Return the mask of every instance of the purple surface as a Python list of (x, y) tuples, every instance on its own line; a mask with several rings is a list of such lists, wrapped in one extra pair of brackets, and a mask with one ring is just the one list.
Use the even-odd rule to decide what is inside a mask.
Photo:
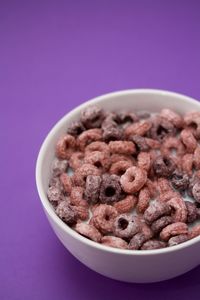
[(200, 49), (200, 1), (104, 1), (7, 1), (0, 1), (0, 130), (1, 144), (0, 148), (1, 158), (0, 255), (0, 299), (62, 299), (148, 299), (198, 299), (200, 281), (200, 267), (178, 278), (161, 283), (143, 285), (122, 283), (108, 279), (89, 270), (68, 253), (58, 240), (51, 229), (42, 210), (36, 189), (34, 176), (36, 159), (40, 145), (50, 129), (59, 118), (77, 105), (95, 96), (115, 90), (144, 87), (168, 89), (186, 94), (200, 100), (200, 61), (199, 57)]

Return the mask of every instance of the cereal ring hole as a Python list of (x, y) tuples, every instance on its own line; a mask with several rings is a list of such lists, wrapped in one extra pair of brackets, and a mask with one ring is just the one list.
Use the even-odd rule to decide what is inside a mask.
[(129, 222), (124, 218), (120, 218), (118, 221), (118, 224), (121, 229), (124, 230), (128, 227)]
[(102, 168), (102, 165), (100, 161), (98, 161), (94, 163), (94, 167), (95, 166), (98, 168)]
[(157, 134), (160, 136), (165, 136), (166, 133), (167, 135), (168, 131), (168, 130), (161, 125), (159, 125), (159, 127), (157, 129)]
[(105, 191), (105, 195), (108, 197), (110, 197), (114, 196), (116, 192), (114, 188), (111, 186), (107, 186), (109, 187), (106, 187)]

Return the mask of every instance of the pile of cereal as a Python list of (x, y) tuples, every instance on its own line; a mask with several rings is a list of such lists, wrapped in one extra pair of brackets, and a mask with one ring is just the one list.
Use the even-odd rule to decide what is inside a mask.
[(179, 244), (200, 235), (200, 225), (196, 222), (200, 217), (200, 117), (200, 112), (190, 112), (182, 116), (168, 109), (163, 109), (159, 114), (151, 114), (147, 112), (106, 112), (98, 106), (90, 106), (81, 113), (80, 119), (72, 123), (64, 136), (60, 137), (56, 146), (56, 157), (52, 165), (52, 175), (47, 193), (49, 200), (52, 204), (57, 215), (68, 225), (84, 237), (107, 246), (123, 249), (140, 250), (158, 249)]

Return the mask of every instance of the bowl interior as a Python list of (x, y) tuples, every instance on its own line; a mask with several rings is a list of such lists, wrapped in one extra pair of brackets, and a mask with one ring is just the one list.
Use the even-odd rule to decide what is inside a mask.
[(200, 110), (200, 103), (191, 98), (178, 94), (165, 91), (153, 90), (147, 90), (130, 90), (112, 93), (99, 97), (84, 103), (63, 117), (53, 128), (48, 135), (43, 144), (40, 151), (37, 163), (36, 176), (37, 185), (41, 200), (45, 209), (53, 211), (53, 209), (48, 200), (46, 194), (51, 173), (51, 163), (55, 155), (55, 145), (60, 135), (64, 133), (71, 122), (78, 119), (81, 111), (87, 107), (88, 105), (97, 104), (107, 111), (118, 111), (122, 110), (129, 111), (137, 111), (142, 110), (152, 112), (159, 112), (163, 108), (169, 108), (183, 114), (189, 111)]

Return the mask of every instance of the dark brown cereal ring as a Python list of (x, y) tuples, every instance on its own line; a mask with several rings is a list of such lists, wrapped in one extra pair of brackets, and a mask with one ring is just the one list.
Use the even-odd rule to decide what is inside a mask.
[(190, 229), (188, 234), (189, 238), (190, 239), (194, 238), (200, 235), (200, 224), (199, 224), (197, 225), (196, 225)]
[(93, 151), (93, 152), (86, 153), (84, 160), (84, 163), (89, 164), (91, 164), (95, 166), (103, 171), (107, 171), (109, 168), (111, 164), (110, 159), (110, 155), (106, 152), (97, 151)]
[(58, 176), (63, 173), (67, 171), (68, 165), (68, 161), (66, 160), (60, 160), (57, 158), (55, 158), (52, 163), (51, 169), (52, 167), (52, 172), (53, 176)]
[(112, 236), (103, 236), (101, 240), (101, 243), (106, 246), (112, 247), (120, 249), (127, 249), (128, 247), (128, 245), (126, 241), (118, 237)]
[(191, 197), (193, 197), (192, 190), (195, 183), (200, 182), (200, 170), (198, 171), (196, 171), (192, 176), (189, 181), (189, 185), (188, 187), (187, 194)]
[(103, 109), (96, 105), (92, 105), (94, 106), (89, 106), (89, 107), (82, 111), (80, 118), (80, 119), (84, 126), (88, 129), (94, 128), (98, 128), (100, 127), (103, 120), (105, 116), (104, 113)]
[(166, 119), (170, 122), (176, 127), (178, 128), (182, 128), (184, 124), (184, 122), (183, 117), (178, 114), (175, 112), (169, 109), (165, 108), (166, 109), (162, 109), (160, 113), (160, 116)]
[(194, 185), (192, 189), (192, 194), (195, 200), (199, 203), (200, 203), (200, 181), (197, 181)]
[(189, 153), (185, 154), (182, 158), (181, 163), (182, 171), (186, 173), (187, 175), (191, 176), (192, 174), (193, 163), (194, 159), (194, 155)]
[(49, 182), (49, 187), (53, 186), (54, 187), (58, 188), (61, 192), (64, 192), (64, 189), (62, 183), (60, 182), (60, 178), (56, 176), (57, 177), (52, 177)]
[(176, 167), (176, 166), (172, 158), (165, 156), (159, 156), (154, 160), (153, 165), (153, 167), (154, 171), (157, 176), (168, 177), (173, 173)]
[(145, 140), (147, 144), (149, 147), (149, 148), (154, 149), (160, 149), (161, 144), (160, 143), (160, 142), (154, 139), (150, 138), (147, 138), (146, 136)]
[(161, 142), (162, 142), (164, 138), (166, 138), (175, 134), (175, 128), (173, 124), (167, 120), (159, 117), (157, 116), (158, 117), (154, 118), (152, 126), (150, 130), (150, 137)]
[(141, 250), (153, 250), (163, 248), (164, 248), (168, 245), (165, 242), (153, 239), (147, 241), (142, 245)]
[(188, 240), (189, 239), (188, 234), (181, 234), (170, 238), (168, 242), (168, 246), (174, 246), (184, 242)]
[(101, 176), (89, 175), (88, 174), (86, 181), (86, 185), (84, 193), (84, 197), (87, 201), (89, 203), (94, 204), (98, 202), (99, 198), (101, 182), (102, 181)]
[(97, 175), (95, 176), (101, 175), (101, 171), (96, 167), (94, 165), (88, 164), (83, 164), (80, 168), (76, 169), (73, 175), (73, 181), (75, 185), (84, 187), (86, 183), (86, 179), (88, 175)]
[(95, 141), (101, 141), (102, 139), (102, 130), (97, 128), (93, 128), (95, 129), (89, 129), (85, 131), (78, 137), (77, 142), (79, 146), (81, 151), (84, 151), (86, 146), (91, 143)]
[(195, 126), (195, 136), (198, 140), (200, 137), (200, 112), (188, 112), (190, 113), (186, 113), (184, 117), (184, 120), (187, 126), (188, 125)]
[(139, 231), (141, 227), (140, 221), (139, 221), (138, 217), (129, 216), (125, 214), (120, 214), (116, 219), (114, 223), (114, 233), (117, 237), (129, 239)]
[(169, 215), (171, 213), (171, 209), (169, 205), (167, 203), (156, 200), (153, 202), (151, 202), (149, 206), (144, 213), (144, 219), (147, 224), (151, 224), (156, 220), (162, 216), (165, 215)]
[(140, 168), (133, 166), (126, 170), (125, 174), (121, 176), (120, 181), (121, 184), (123, 189), (126, 193), (133, 193), (137, 192), (143, 187), (147, 180), (147, 175), (146, 171)]
[(113, 206), (105, 204), (100, 204), (100, 205), (96, 207), (96, 208), (93, 212), (92, 221), (93, 225), (101, 232), (105, 234), (110, 233), (112, 233), (114, 229), (114, 221), (118, 214), (116, 209)]
[(110, 174), (114, 174), (120, 176), (122, 176), (126, 171), (129, 167), (133, 166), (133, 163), (130, 161), (119, 161), (111, 165), (110, 171), (109, 169)]
[(123, 161), (127, 161), (131, 163), (133, 164), (131, 165), (135, 165), (136, 163), (135, 159), (131, 156), (129, 155), (117, 154), (113, 154), (110, 156), (111, 164), (115, 164), (116, 162)]
[(182, 192), (186, 190), (189, 184), (189, 179), (188, 175), (183, 173), (179, 171), (175, 171), (172, 176), (171, 181), (173, 187), (179, 191)]
[(93, 226), (89, 224), (83, 223), (77, 223), (74, 228), (78, 233), (87, 238), (96, 242), (100, 242), (101, 240), (101, 235), (99, 231)]
[(73, 208), (77, 215), (77, 218), (83, 221), (88, 219), (89, 217), (89, 211), (88, 207), (82, 206), (74, 206)]
[(124, 199), (119, 201), (114, 204), (114, 206), (120, 214), (127, 213), (129, 212), (136, 206), (137, 202), (137, 198), (135, 196), (131, 195), (127, 195)]
[(68, 128), (67, 133), (71, 135), (76, 137), (82, 133), (82, 132), (86, 130), (86, 129), (82, 123), (81, 121), (73, 121)]
[(139, 250), (146, 241), (148, 240), (142, 232), (140, 232), (138, 233), (132, 237), (132, 239), (130, 241), (128, 246), (130, 250)]
[(200, 169), (200, 146), (197, 146), (194, 152), (193, 161), (194, 159), (194, 165), (197, 170)]
[(62, 192), (60, 188), (56, 186), (50, 186), (47, 191), (47, 196), (50, 202), (57, 202), (61, 200), (62, 200), (63, 195)]
[(168, 201), (167, 204), (171, 207), (173, 211), (173, 215), (172, 215), (174, 222), (186, 222), (187, 218), (187, 208), (183, 199), (179, 197), (175, 197)]
[(69, 159), (74, 151), (75, 151), (76, 144), (76, 140), (75, 139), (72, 135), (67, 134), (63, 136), (61, 136), (56, 145), (56, 156), (61, 159)]
[(150, 129), (152, 125), (152, 123), (148, 120), (143, 120), (138, 122), (137, 122), (129, 126), (125, 129), (125, 134), (126, 138), (131, 138), (136, 135), (143, 136), (147, 134), (147, 133)]
[(185, 201), (185, 203), (187, 210), (187, 223), (193, 223), (198, 217), (198, 210), (196, 206), (193, 202), (187, 201)]
[(142, 226), (141, 231), (134, 235), (130, 241), (129, 245), (129, 249), (134, 250), (139, 250), (145, 242), (149, 240), (153, 237), (153, 233), (149, 226), (147, 224), (143, 223), (141, 223)]
[(109, 149), (112, 154), (115, 153), (120, 154), (131, 155), (135, 153), (136, 151), (136, 149), (134, 143), (130, 141), (110, 141), (109, 144)]
[(122, 140), (124, 135), (123, 133), (123, 129), (118, 126), (117, 124), (109, 123), (104, 123), (106, 124), (102, 124), (103, 136), (103, 140), (107, 142), (112, 141), (118, 140)]
[(143, 187), (140, 191), (139, 193), (137, 207), (136, 207), (138, 212), (140, 213), (144, 213), (147, 208), (149, 205), (151, 197), (150, 194), (149, 189), (147, 187)]
[(147, 173), (150, 169), (151, 165), (151, 157), (149, 153), (145, 152), (140, 152), (137, 157), (138, 163), (138, 167), (146, 171)]
[(74, 171), (82, 166), (84, 161), (84, 153), (82, 152), (76, 152), (72, 153), (72, 154), (69, 160), (69, 165), (72, 169)]
[(99, 198), (100, 202), (103, 203), (111, 204), (116, 202), (122, 199), (122, 189), (120, 183), (120, 177), (116, 175), (110, 175), (104, 174), (102, 177), (102, 182), (101, 182)]
[(85, 150), (85, 154), (89, 153), (87, 152), (100, 151), (106, 153), (110, 154), (109, 153), (109, 149), (108, 145), (104, 142), (98, 141), (94, 142), (93, 142), (87, 146), (86, 146)]
[(178, 222), (170, 224), (163, 229), (160, 234), (160, 236), (161, 240), (166, 241), (167, 241), (173, 236), (181, 235), (183, 234), (187, 234), (188, 232), (188, 228), (187, 224), (186, 224), (182, 222)]
[(156, 220), (151, 224), (151, 228), (154, 233), (157, 234), (164, 228), (170, 224), (173, 223), (173, 218), (170, 216), (162, 216), (162, 217)]
[(164, 140), (164, 141), (161, 148), (161, 153), (166, 156), (173, 154), (173, 150), (177, 156), (181, 156), (185, 154), (185, 148), (180, 139), (176, 137), (169, 137)]
[(76, 211), (75, 211), (73, 206), (69, 205), (70, 204), (66, 201), (63, 201), (59, 203), (56, 209), (56, 213), (63, 221), (69, 225), (70, 225), (74, 224), (77, 220), (77, 215)]
[(72, 183), (71, 177), (65, 173), (64, 173), (60, 175), (60, 181), (62, 184), (64, 189), (67, 194), (70, 194), (72, 189), (73, 184)]
[(136, 113), (123, 111), (118, 113), (117, 123), (125, 125), (129, 125), (129, 124), (137, 122), (139, 119), (137, 115), (135, 114)]
[(189, 153), (194, 153), (195, 150), (197, 146), (197, 141), (191, 131), (192, 130), (187, 129), (183, 129), (180, 134), (180, 137), (182, 141), (186, 148), (186, 151)]
[(83, 198), (84, 189), (82, 187), (76, 186), (72, 188), (70, 196), (70, 203), (75, 206), (79, 206), (88, 208), (88, 204), (86, 200), (84, 199)]
[(136, 150), (139, 151), (148, 151), (150, 147), (149, 146), (147, 143), (146, 138), (143, 137), (138, 135), (134, 135), (131, 139), (131, 141), (133, 141), (136, 147)]

